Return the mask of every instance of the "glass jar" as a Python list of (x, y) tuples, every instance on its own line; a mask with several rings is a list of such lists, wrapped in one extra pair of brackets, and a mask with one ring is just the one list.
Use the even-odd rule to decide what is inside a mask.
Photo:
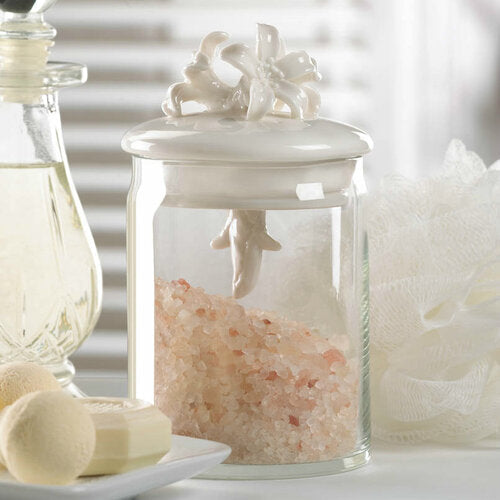
[(129, 370), (130, 396), (152, 401), (172, 419), (174, 433), (224, 442), (233, 447), (230, 459), (207, 475), (219, 478), (276, 478), (320, 475), (344, 471), (365, 464), (369, 458), (368, 334), (368, 284), (367, 243), (359, 200), (365, 189), (361, 156), (371, 150), (371, 139), (359, 129), (324, 119), (305, 121), (270, 115), (256, 123), (208, 113), (175, 118), (162, 118), (142, 124), (128, 132), (121, 145), (133, 156), (133, 178), (128, 200), (127, 246), (128, 252)]
[(42, 2), (15, 3), (14, 12), (0, 12), (0, 136), (0, 256), (0, 363), (12, 361), (30, 361), (43, 364), (53, 372), (62, 385), (79, 394), (78, 389), (70, 383), (75, 370), (68, 358), (90, 334), (99, 316), (102, 296), (102, 274), (94, 242), (71, 177), (63, 144), (57, 94), (60, 88), (81, 84), (86, 80), (86, 68), (80, 64), (47, 62), (55, 30), (44, 22), (41, 12), (52, 4), (53, 0)]

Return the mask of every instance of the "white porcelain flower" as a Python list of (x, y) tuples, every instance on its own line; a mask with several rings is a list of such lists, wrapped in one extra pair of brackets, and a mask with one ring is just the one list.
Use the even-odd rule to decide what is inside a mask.
[(248, 93), (249, 99), (247, 113), (247, 120), (258, 120), (284, 102), (290, 109), (291, 117), (300, 119), (316, 117), (320, 104), (320, 96), (314, 89), (302, 84), (312, 80), (319, 80), (316, 61), (304, 51), (291, 52), (286, 54), (284, 43), (275, 27), (263, 24), (258, 24), (257, 41), (255, 51), (246, 45), (239, 43), (232, 44), (222, 50), (221, 59), (227, 62), (242, 72), (244, 76), (240, 82), (240, 86)]
[(244, 115), (247, 120), (259, 120), (267, 114), (280, 110), (284, 105), (288, 106), (291, 118), (302, 119), (316, 119), (320, 105), (320, 97), (317, 91), (306, 83), (320, 79), (315, 60), (304, 51), (286, 52), (284, 43), (275, 27), (263, 24), (258, 24), (256, 48), (252, 49), (247, 44), (235, 43), (224, 48), (220, 54), (220, 58), (241, 72), (242, 76), (238, 84), (232, 87), (221, 81), (212, 69), (212, 64), (217, 46), (227, 39), (227, 34), (219, 32), (210, 33), (202, 41), (199, 49), (194, 55), (193, 62), (184, 69), (185, 82), (173, 84), (169, 89), (163, 109), (167, 115), (182, 116), (182, 102), (193, 101), (201, 103), (211, 112), (220, 112), (232, 115)]

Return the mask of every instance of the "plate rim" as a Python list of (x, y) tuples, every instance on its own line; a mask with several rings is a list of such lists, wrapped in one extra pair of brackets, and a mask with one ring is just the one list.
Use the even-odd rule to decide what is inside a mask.
[[(208, 456), (214, 461), (213, 465), (221, 464), (231, 453), (231, 448), (224, 443), (198, 438), (172, 434), (173, 441), (180, 439), (214, 444), (214, 449), (183, 457), (167, 462), (150, 465), (122, 473), (99, 476), (87, 476), (95, 478), (86, 482), (64, 485), (49, 485), (22, 483), (15, 481), (7, 481), (0, 479), (0, 488), (16, 490), (22, 495), (23, 491), (27, 496), (37, 494), (53, 494), (55, 498), (77, 498), (87, 493), (97, 493), (119, 488), (123, 482), (136, 484), (141, 480), (157, 477), (163, 471), (181, 468), (186, 462), (196, 461)], [(167, 486), (181, 480), (186, 479), (201, 472), (208, 467), (204, 467), (198, 472), (170, 482), (163, 482), (158, 486), (150, 486), (135, 493), (131, 492), (132, 496), (163, 486)]]

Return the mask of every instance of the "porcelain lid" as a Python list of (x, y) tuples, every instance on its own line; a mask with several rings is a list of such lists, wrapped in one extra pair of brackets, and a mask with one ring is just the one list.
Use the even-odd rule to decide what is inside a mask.
[(372, 150), (372, 140), (366, 133), (352, 126), (321, 118), (313, 120), (298, 120), (276, 115), (269, 115), (258, 121), (240, 120), (220, 114), (201, 113), (179, 117), (163, 117), (140, 124), (127, 132), (122, 141), (122, 148), (133, 155), (150, 159), (173, 161), (192, 161), (304, 163), (352, 158), (362, 156)]

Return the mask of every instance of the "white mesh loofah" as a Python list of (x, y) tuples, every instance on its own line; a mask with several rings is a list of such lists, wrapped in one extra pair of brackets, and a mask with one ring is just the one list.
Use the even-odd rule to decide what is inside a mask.
[(500, 170), (486, 167), (477, 155), (468, 151), (460, 141), (454, 139), (449, 146), (442, 169), (431, 177), (415, 182), (399, 177), (389, 177), (383, 182), (379, 191), (366, 200), (370, 258), (372, 409), (374, 435), (386, 440), (404, 442), (431, 440), (446, 441), (473, 441), (498, 432), (500, 427)]

